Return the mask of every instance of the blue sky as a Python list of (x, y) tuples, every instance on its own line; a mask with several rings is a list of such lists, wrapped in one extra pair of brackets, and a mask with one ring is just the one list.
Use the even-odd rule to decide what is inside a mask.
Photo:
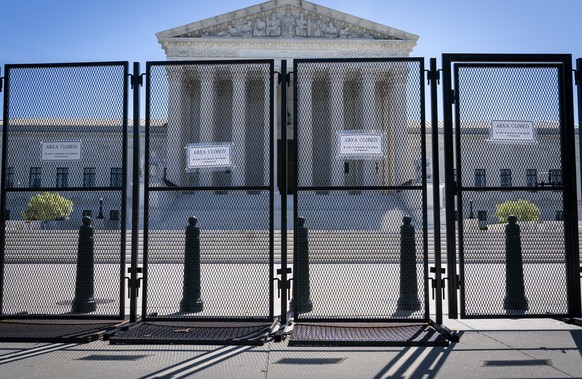
[[(141, 62), (144, 71), (146, 61), (165, 60), (165, 55), (157, 41), (155, 33), (260, 3), (260, 0), (204, 0), (102, 0), (93, 2), (80, 0), (33, 1), (29, 0), (13, 1), (5, 0), (0, 8), (2, 19), (0, 23), (0, 65), (4, 74), (4, 64), (79, 62), (114, 61)], [(411, 56), (427, 58), (436, 57), (440, 63), (441, 53), (561, 53), (572, 54), (574, 60), (582, 57), (582, 29), (579, 25), (582, 12), (582, 0), (398, 0), (316, 0), (318, 4), (418, 35), (420, 39)]]
[[(157, 32), (260, 3), (255, 0), (216, 1), (184, 0), (101, 0), (97, 2), (73, 0), (39, 1), (4, 1), (1, 8), (2, 20), (0, 27), (0, 64), (122, 60), (131, 62), (166, 59), (155, 36)], [(318, 4), (419, 35), (420, 39), (412, 55), (424, 57), (439, 57), (442, 52), (551, 53), (570, 53), (575, 58), (582, 57), (582, 29), (579, 25), (582, 12), (582, 0), (497, 0), (477, 1), (443, 0), (317, 0)]]

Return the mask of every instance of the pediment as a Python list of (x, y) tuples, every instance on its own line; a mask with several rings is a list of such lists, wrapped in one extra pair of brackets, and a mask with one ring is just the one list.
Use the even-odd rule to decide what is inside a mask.
[(339, 38), (381, 40), (417, 41), (419, 37), (413, 34), (373, 22), (302, 0), (272, 0), (267, 2), (157, 33), (157, 37), (161, 43), (171, 40), (206, 38), (324, 38), (330, 39)]

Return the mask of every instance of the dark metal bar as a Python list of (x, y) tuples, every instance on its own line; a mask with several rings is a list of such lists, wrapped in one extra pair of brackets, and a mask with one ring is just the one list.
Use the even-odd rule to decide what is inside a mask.
[(6, 89), (4, 94), (3, 105), (2, 146), (2, 168), (0, 182), (0, 315), (3, 314), (3, 300), (5, 256), (5, 240), (6, 192), (6, 180), (7, 140), (7, 135), (9, 99), (9, 76), (10, 72), (8, 68), (4, 82), (4, 84)]
[(452, 319), (458, 318), (458, 307), (456, 273), (457, 273), (456, 264), (457, 259), (456, 252), (455, 203), (455, 196), (456, 192), (454, 172), (453, 120), (451, 92), (452, 91), (451, 72), (451, 68), (453, 56), (445, 54), (442, 55), (443, 74), (443, 103), (444, 139), (445, 183), (446, 197), (445, 201), (446, 217), (447, 261), (447, 274), (449, 279), (448, 294), (448, 317)]
[(179, 186), (174, 187), (150, 187), (150, 191), (167, 192), (195, 191), (200, 191), (198, 192), (207, 191), (270, 191), (271, 187), (269, 186), (213, 186), (203, 187), (197, 186), (193, 187)]
[(431, 83), (430, 81), (431, 101), (431, 114), (432, 136), (433, 182), (433, 207), (434, 225), (433, 232), (434, 250), (436, 299), (435, 298), (436, 323), (440, 325), (443, 323), (442, 294), (442, 271), (440, 229), (440, 190), (439, 169), (438, 112), (438, 96), (437, 96), (439, 72), (437, 68), (436, 58), (431, 58), (430, 63)]
[(276, 181), (275, 176), (275, 164), (276, 160), (275, 153), (275, 135), (274, 108), (275, 87), (274, 82), (274, 60), (268, 60), (267, 62), (270, 67), (270, 77), (269, 113), (269, 132), (270, 143), (269, 150), (270, 154), (269, 165), (270, 178), (269, 187), (269, 207), (270, 211), (269, 224), (269, 299), (269, 316), (270, 320), (274, 320), (274, 279), (275, 275), (274, 264), (274, 201)]
[(569, 313), (576, 318), (582, 316), (582, 306), (580, 276), (580, 259), (578, 233), (578, 227), (576, 175), (575, 159), (573, 96), (572, 69), (571, 56), (566, 55), (563, 60), (561, 88), (560, 94), (561, 100), (562, 123), (561, 127), (562, 133), (562, 167), (568, 171), (563, 177), (563, 182), (565, 189), (563, 198), (564, 202), (565, 222), (564, 226), (566, 237), (566, 252), (568, 285), (568, 303)]
[(454, 136), (455, 165), (456, 169), (455, 186), (456, 204), (452, 210), (455, 217), (458, 239), (457, 246), (459, 267), (458, 276), (456, 272), (454, 276), (449, 275), (449, 282), (455, 290), (460, 289), (460, 302), (461, 318), (465, 313), (465, 286), (459, 286), (459, 281), (464, 284), (464, 241), (463, 208), (462, 163), (461, 154), (462, 156), (461, 143), (461, 117), (459, 93), (459, 65), (455, 63), (453, 74), (453, 93), (455, 105), (454, 108), (454, 121), (455, 125)]
[(287, 324), (287, 304), (288, 300), (287, 295), (288, 280), (287, 273), (287, 194), (288, 187), (287, 162), (288, 157), (287, 144), (287, 61), (282, 59), (281, 63), (280, 82), (281, 104), (280, 110), (281, 118), (281, 139), (282, 139), (280, 156), (284, 164), (276, 166), (281, 170), (281, 187), (279, 188), (281, 199), (281, 288), (281, 325)]
[(111, 187), (106, 187), (34, 187), (36, 188), (28, 187), (18, 187), (6, 188), (4, 192), (8, 193), (36, 192), (58, 191), (63, 193), (70, 192), (122, 192), (124, 186), (118, 187)]
[(428, 174), (426, 169), (427, 155), (426, 130), (426, 113), (425, 106), (426, 102), (425, 83), (425, 62), (423, 58), (419, 63), (419, 71), (418, 84), (420, 92), (420, 106), (421, 130), (420, 136), (421, 138), (421, 158), (423, 167), (422, 172), (422, 217), (423, 225), (422, 229), (423, 243), (423, 267), (424, 303), (424, 316), (427, 321), (430, 319), (430, 300), (429, 295), (430, 291), (428, 245)]
[[(148, 239), (149, 223), (149, 195), (150, 191), (149, 178), (149, 169), (144, 169), (144, 201), (143, 230), (143, 255), (142, 292), (142, 305), (141, 312), (143, 320), (147, 318), (147, 297), (148, 277), (149, 237)], [(152, 62), (146, 62), (146, 69), (145, 102), (145, 119), (144, 166), (145, 168), (149, 167), (151, 130), (150, 126), (151, 118), (151, 80)]]
[[(293, 83), (293, 123), (294, 155), (295, 160), (294, 165), (294, 176), (295, 184), (293, 192), (293, 220), (294, 230), (297, 230), (298, 226), (298, 194), (300, 190), (299, 183), (299, 168), (298, 139), (298, 78), (297, 74), (298, 70), (298, 60), (294, 60), (293, 72), (295, 76)], [(296, 291), (296, 281), (293, 281), (292, 287), (294, 294)], [(296, 260), (294, 260), (293, 267), (293, 271), (296, 271)], [(299, 314), (293, 315), (297, 321), (300, 317)], [(296, 245), (294, 242), (294, 251), (293, 255), (295, 256), (296, 252)], [(295, 239), (295, 233), (294, 235), (294, 241)]]
[(461, 53), (459, 54), (443, 54), (443, 68), (445, 59), (449, 62), (470, 62), (476, 64), (480, 62), (501, 62), (524, 63), (522, 64), (531, 63), (535, 63), (539, 68), (539, 64), (557, 62), (561, 62), (567, 59), (571, 59), (571, 55), (567, 54), (495, 54), (485, 53), (481, 54), (479, 53), (475, 54), (469, 53)]
[(419, 191), (423, 189), (423, 186), (337, 186), (333, 187), (325, 186), (297, 186), (298, 191), (333, 191), (337, 192), (344, 191), (378, 191), (382, 190), (401, 191)]
[(133, 177), (132, 200), (132, 234), (131, 245), (130, 282), (131, 286), (129, 286), (130, 296), (130, 322), (135, 322), (137, 318), (137, 286), (138, 280), (137, 276), (138, 272), (139, 236), (139, 194), (140, 186), (139, 171), (140, 149), (140, 141), (139, 137), (140, 129), (140, 116), (139, 107), (140, 87), (138, 84), (139, 73), (140, 67), (139, 62), (134, 62), (133, 67)]
[[(123, 62), (124, 73), (123, 74), (123, 134), (122, 164), (122, 177), (121, 200), (121, 225), (120, 258), (120, 276), (119, 278), (120, 298), (119, 318), (125, 317), (125, 281), (126, 259), (126, 244), (127, 222), (127, 214), (128, 206), (127, 202), (128, 186), (128, 131), (129, 93), (128, 88), (129, 66), (129, 62)], [(139, 167), (134, 164), (134, 168)]]

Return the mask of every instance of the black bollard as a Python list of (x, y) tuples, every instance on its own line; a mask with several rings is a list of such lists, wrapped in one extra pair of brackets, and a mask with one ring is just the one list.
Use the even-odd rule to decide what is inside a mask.
[(409, 311), (416, 311), (421, 309), (421, 305), (418, 296), (417, 272), (416, 265), (416, 257), (415, 232), (414, 228), (411, 224), (411, 217), (405, 216), (403, 219), (403, 224), (400, 228), (401, 240), (400, 263), (400, 296), (396, 307), (400, 311), (404, 310)]
[(506, 293), (504, 301), (503, 308), (507, 310), (529, 310), (528, 301), (525, 295), (523, 267), (521, 242), (520, 237), (520, 227), (517, 223), (517, 217), (512, 215), (508, 217), (508, 223), (505, 228), (506, 240)]
[(309, 259), (308, 235), (308, 231), (305, 225), (305, 219), (300, 216), (297, 220), (297, 228), (294, 232), (295, 236), (294, 247), (295, 245), (294, 264), (295, 268), (294, 279), (294, 298), (291, 302), (291, 306), (296, 314), (311, 312), (313, 307), (310, 297)]
[(83, 224), (79, 230), (77, 266), (76, 278), (75, 295), (72, 305), (72, 313), (88, 313), (96, 310), (96, 303), (94, 297), (94, 229), (91, 223), (91, 218), (88, 216), (83, 216)]
[(188, 220), (188, 226), (186, 227), (184, 268), (183, 287), (183, 298), (180, 302), (180, 312), (189, 313), (195, 313), (203, 311), (203, 301), (201, 298), (201, 292), (200, 277), (201, 269), (200, 246), (200, 230), (197, 226), (197, 219), (191, 216)]

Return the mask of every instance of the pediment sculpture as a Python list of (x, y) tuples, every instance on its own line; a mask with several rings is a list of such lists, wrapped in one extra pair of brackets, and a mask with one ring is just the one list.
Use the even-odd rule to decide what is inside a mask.
[(225, 23), (189, 32), (176, 37), (194, 38), (201, 37), (255, 37), (259, 38), (272, 37), (292, 38), (296, 37), (301, 38), (313, 37), (318, 38), (358, 38), (381, 39), (400, 39), (394, 37), (326, 16), (300, 8), (288, 6), (281, 9), (275, 9)]

